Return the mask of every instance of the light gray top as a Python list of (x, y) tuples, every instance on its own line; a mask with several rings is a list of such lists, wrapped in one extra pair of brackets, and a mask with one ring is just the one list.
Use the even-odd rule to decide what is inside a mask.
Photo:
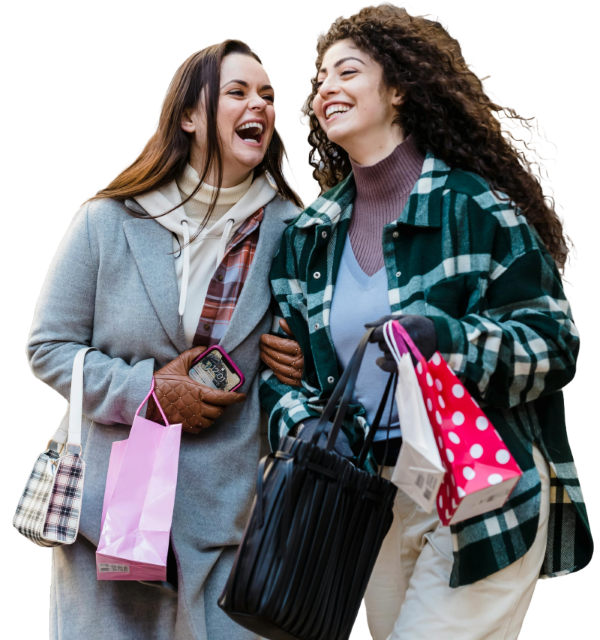
[[(364, 325), (391, 313), (388, 297), (388, 286), (385, 268), (381, 268), (370, 278), (360, 267), (353, 252), (349, 236), (345, 244), (331, 306), (330, 327), (336, 354), (341, 365), (346, 368), (350, 359), (366, 329)], [(377, 367), (376, 360), (382, 354), (377, 344), (368, 344), (354, 391), (353, 401), (362, 404), (366, 411), (369, 425), (373, 422), (390, 374)], [(395, 400), (392, 415), (392, 425), (398, 425), (398, 413)], [(374, 440), (381, 440), (387, 437), (386, 429), (379, 429)], [(388, 425), (389, 408), (385, 410), (381, 423), (382, 428)], [(401, 437), (400, 427), (390, 430), (389, 437)]]

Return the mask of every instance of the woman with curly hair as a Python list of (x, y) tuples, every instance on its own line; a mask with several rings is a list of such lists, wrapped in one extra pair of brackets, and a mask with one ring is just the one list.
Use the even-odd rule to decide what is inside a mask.
[[(485, 412), (522, 469), (523, 476), (503, 508), (444, 528), (435, 513), (427, 514), (400, 491), (396, 499), (394, 523), (384, 543), (365, 597), (369, 624), (374, 640), (420, 638), (501, 639), (517, 638), (538, 578), (574, 572), (588, 564), (592, 553), (591, 533), (566, 432), (562, 388), (573, 379), (580, 342), (560, 277), (569, 250), (560, 220), (526, 157), (503, 132), (499, 115), (529, 126), (518, 114), (489, 100), (480, 81), (467, 67), (458, 44), (439, 24), (383, 4), (336, 21), (318, 43), (317, 72), (305, 109), (310, 123), (311, 164), (324, 193), (287, 228), (270, 276), (279, 315), (286, 319), (305, 357), (301, 383), (291, 367), (263, 374), (260, 397), (270, 416), (270, 442), (275, 449), (282, 434), (312, 435), (322, 404), (332, 392), (366, 325), (376, 326), (373, 342), (382, 342), (382, 323), (390, 317), (400, 320), (426, 358), (439, 350)], [(396, 367), (389, 353), (378, 359), (374, 343), (355, 386), (354, 404), (337, 449), (350, 456), (356, 453), (374, 416), (389, 371)], [(401, 445), (401, 428), (396, 414), (392, 420), (387, 454), (384, 441), (375, 441), (372, 454), (389, 479)], [(273, 365), (269, 348), (274, 336), (263, 339), (263, 359)]]

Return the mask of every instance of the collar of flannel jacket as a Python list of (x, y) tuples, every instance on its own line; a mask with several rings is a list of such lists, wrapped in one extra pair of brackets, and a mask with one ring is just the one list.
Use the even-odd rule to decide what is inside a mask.
[[(519, 464), (524, 474), (504, 508), (452, 526), (455, 560), (450, 584), (454, 587), (471, 583), (496, 572), (524, 555), (535, 539), (541, 495), (540, 479), (533, 461), (532, 446), (535, 441), (550, 464), (552, 479), (550, 521), (547, 551), (542, 574), (550, 577), (579, 570), (589, 563), (593, 547), (587, 515), (566, 433), (562, 389), (574, 376), (579, 339), (556, 267), (527, 221), (477, 175), (451, 168), (428, 152), (420, 176), (399, 219), (384, 227), (382, 237), (391, 312), (426, 315), (435, 322), (441, 354), (480, 403)], [(355, 188), (352, 174), (302, 212), (286, 231), (270, 274), (275, 299), (273, 332), (278, 332), (278, 319), (284, 316), (303, 350), (305, 361), (303, 388), (291, 388), (278, 382), (269, 369), (262, 373), (261, 401), (270, 416), (269, 436), (272, 447), (299, 422), (319, 416), (323, 405), (339, 379), (339, 369), (329, 327), (329, 313), (341, 257), (351, 219)], [(352, 406), (343, 427), (351, 446), (361, 441), (368, 426), (362, 406)]]
[[(441, 227), (442, 207), (441, 209), (442, 194), (450, 173), (450, 168), (442, 161), (435, 158), (432, 154), (428, 153), (424, 162), (421, 174), (411, 193), (407, 204), (394, 224), (405, 224), (421, 227)], [(356, 194), (356, 189), (352, 172), (338, 185), (320, 197), (302, 213), (298, 216), (294, 223), (299, 229), (306, 229), (319, 225), (330, 225), (334, 226), (343, 220), (351, 218), (353, 204)]]

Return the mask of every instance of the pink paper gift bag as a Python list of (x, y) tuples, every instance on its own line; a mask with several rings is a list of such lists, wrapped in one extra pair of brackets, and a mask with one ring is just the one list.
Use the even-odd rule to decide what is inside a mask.
[(479, 406), (440, 354), (436, 352), (427, 363), (402, 325), (395, 320), (392, 325), (396, 341), (404, 341), (417, 359), (416, 374), (446, 473), (437, 496), (437, 508), (441, 522), (445, 525), (453, 524), (502, 507), (523, 473), (500, 436)]
[(128, 439), (113, 443), (109, 464), (102, 515), (100, 540), (96, 554), (97, 580), (137, 580), (166, 581), (166, 565), (176, 488), (182, 424), (169, 425), (161, 408), (166, 427), (139, 416), (139, 412), (153, 392), (154, 384), (150, 392), (136, 413)]

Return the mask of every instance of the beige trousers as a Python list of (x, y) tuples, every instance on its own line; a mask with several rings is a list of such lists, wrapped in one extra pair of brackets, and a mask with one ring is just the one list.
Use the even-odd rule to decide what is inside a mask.
[[(548, 464), (539, 450), (534, 446), (533, 455), (542, 483), (541, 507), (538, 531), (533, 545), (521, 559), (492, 575), (473, 584), (453, 589), (448, 586), (453, 562), (450, 528), (441, 526), (435, 511), (428, 515), (402, 492), (398, 491), (394, 507), (394, 522), (384, 541), (365, 595), (368, 624), (374, 640), (417, 640), (434, 638), (453, 640), (513, 640), (518, 636), (536, 584), (545, 554), (548, 522), (550, 481)], [(389, 479), (393, 468), (385, 466), (384, 475)]]

